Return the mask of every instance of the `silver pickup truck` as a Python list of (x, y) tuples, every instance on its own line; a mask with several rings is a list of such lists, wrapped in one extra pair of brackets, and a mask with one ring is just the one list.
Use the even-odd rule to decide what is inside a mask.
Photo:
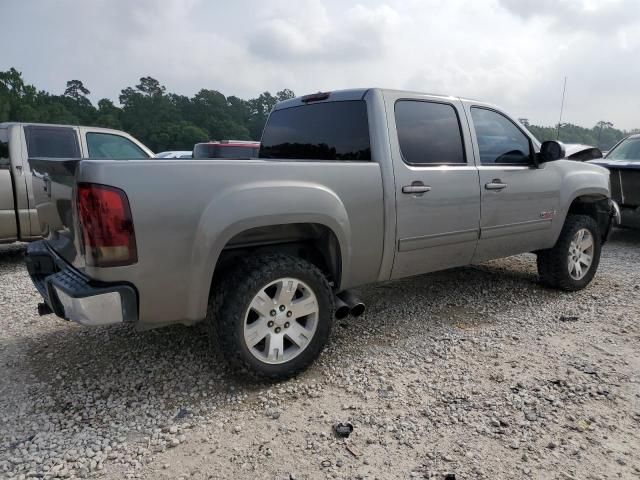
[(127, 133), (117, 130), (95, 127), (14, 122), (0, 123), (0, 243), (9, 243), (17, 241), (31, 241), (41, 238), (40, 226), (36, 213), (35, 198), (32, 189), (31, 172), (28, 161), (28, 157), (91, 158), (150, 158), (155, 155), (145, 146)]
[(262, 136), (259, 159), (164, 160), (128, 161), (31, 159), (40, 218), (46, 231), (46, 239), (29, 245), (26, 267), (45, 301), (39, 309), (87, 325), (129, 322), (140, 328), (205, 321), (225, 358), (235, 367), (262, 377), (285, 378), (305, 368), (319, 355), (329, 336), (334, 316), (363, 313), (363, 306), (351, 289), (365, 284), (390, 280), (527, 252), (535, 252), (542, 283), (565, 290), (581, 290), (593, 279), (616, 209), (610, 198), (609, 171), (598, 166), (566, 160), (561, 143), (539, 143), (525, 128), (497, 108), (475, 100), (380, 89), (361, 89), (314, 94), (279, 103), (270, 115)]

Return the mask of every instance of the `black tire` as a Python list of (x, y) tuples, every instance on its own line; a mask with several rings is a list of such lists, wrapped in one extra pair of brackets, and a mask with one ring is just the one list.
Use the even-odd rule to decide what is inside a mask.
[[(554, 247), (546, 250), (537, 251), (537, 266), (541, 282), (548, 287), (569, 291), (576, 291), (584, 288), (591, 282), (598, 268), (601, 252), (601, 242), (602, 238), (597, 224), (592, 217), (585, 215), (569, 215), (566, 219), (559, 237)], [(593, 240), (593, 252), (592, 261), (586, 274), (580, 279), (573, 278), (569, 272), (569, 255), (571, 242), (576, 234), (580, 229), (586, 229), (591, 233)]]
[[(211, 296), (208, 317), (209, 331), (219, 351), (219, 357), (223, 357), (233, 370), (255, 377), (273, 380), (285, 379), (294, 376), (308, 367), (319, 355), (330, 337), (334, 313), (334, 300), (331, 288), (323, 273), (314, 265), (298, 258), (280, 254), (272, 254), (247, 259), (224, 276), (218, 284), (218, 294)], [(305, 348), (295, 357), (285, 363), (271, 364), (262, 361), (252, 354), (244, 339), (245, 315), (254, 297), (264, 286), (280, 278), (294, 278), (303, 282), (312, 290), (316, 297), (318, 305), (317, 327), (313, 336)]]

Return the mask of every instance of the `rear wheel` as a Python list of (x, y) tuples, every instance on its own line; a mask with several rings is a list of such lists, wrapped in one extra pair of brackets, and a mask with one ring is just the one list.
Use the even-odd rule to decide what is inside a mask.
[(551, 287), (569, 291), (575, 291), (585, 288), (592, 280), (599, 264), (601, 249), (601, 236), (596, 222), (591, 217), (584, 215), (569, 215), (566, 220), (559, 238), (554, 248), (538, 252), (537, 257), (538, 271), (542, 282), (546, 285)]
[(329, 337), (333, 315), (333, 297), (330, 286), (321, 271), (313, 265), (300, 259), (284, 255), (268, 255), (247, 260), (232, 272), (226, 279), (216, 318), (209, 318), (208, 322), (216, 322), (213, 331), (221, 353), (231, 366), (257, 376), (275, 379), (290, 377), (305, 369), (317, 358)]

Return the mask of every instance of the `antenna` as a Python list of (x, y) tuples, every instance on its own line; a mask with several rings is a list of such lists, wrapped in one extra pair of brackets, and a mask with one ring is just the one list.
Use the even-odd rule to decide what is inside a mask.
[(557, 130), (557, 139), (559, 142), (560, 131), (563, 112), (563, 109), (565, 97), (566, 87), (567, 82), (567, 78), (565, 75), (564, 80), (564, 84), (561, 103), (560, 114)]

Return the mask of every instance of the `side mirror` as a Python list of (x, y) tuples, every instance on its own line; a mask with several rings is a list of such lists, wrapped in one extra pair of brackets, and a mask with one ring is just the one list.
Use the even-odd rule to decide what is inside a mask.
[(560, 142), (556, 141), (544, 141), (541, 146), (539, 156), (539, 163), (543, 163), (558, 160), (566, 157), (566, 150), (564, 144)]

